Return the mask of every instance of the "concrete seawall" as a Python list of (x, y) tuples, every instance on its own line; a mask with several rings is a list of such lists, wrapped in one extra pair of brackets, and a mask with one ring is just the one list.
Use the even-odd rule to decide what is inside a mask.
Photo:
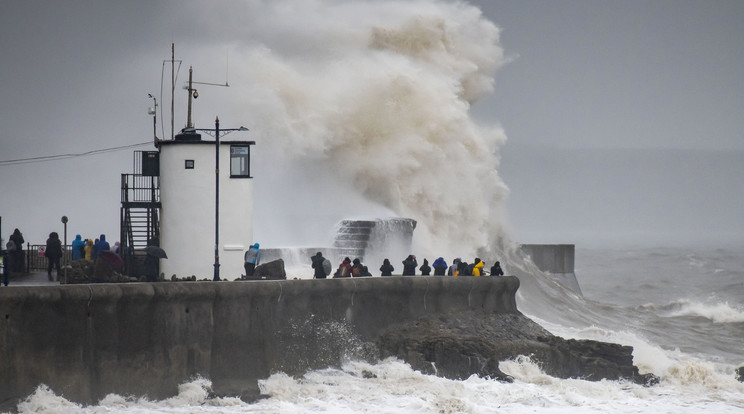
[(571, 244), (523, 244), (519, 246), (523, 252), (528, 255), (536, 266), (543, 272), (547, 272), (549, 276), (571, 290), (580, 295), (582, 295), (581, 289), (574, 272), (575, 250), (575, 245)]
[(162, 398), (177, 394), (178, 385), (198, 375), (211, 379), (216, 394), (254, 397), (258, 395), (257, 380), (279, 371), (299, 376), (308, 370), (337, 365), (346, 357), (375, 357), (369, 346), (390, 325), (428, 315), (446, 314), (478, 309), (493, 313), (518, 313), (514, 298), (520, 282), (514, 277), (375, 277), (375, 278), (241, 282), (205, 282), (110, 284), (36, 287), (8, 287), (0, 291), (0, 407), (13, 406), (42, 383), (70, 400), (84, 403), (95, 402), (109, 393)]

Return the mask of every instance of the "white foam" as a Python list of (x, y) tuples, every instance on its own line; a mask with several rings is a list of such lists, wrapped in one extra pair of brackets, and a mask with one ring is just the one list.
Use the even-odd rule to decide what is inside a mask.
[(662, 316), (671, 317), (690, 316), (706, 318), (715, 323), (740, 323), (744, 322), (744, 309), (732, 306), (726, 301), (709, 304), (685, 299), (681, 299), (666, 306), (673, 309)]
[[(652, 388), (619, 381), (590, 382), (576, 379), (562, 380), (545, 375), (527, 356), (511, 361), (501, 361), (500, 368), (515, 378), (515, 383), (505, 383), (473, 376), (461, 382), (423, 374), (413, 370), (406, 364), (396, 359), (390, 358), (375, 364), (355, 361), (346, 363), (341, 369), (325, 369), (310, 372), (298, 379), (279, 372), (258, 383), (266, 398), (250, 404), (235, 398), (208, 398), (209, 381), (199, 378), (180, 386), (178, 396), (160, 401), (139, 400), (110, 395), (94, 406), (84, 407), (71, 403), (42, 386), (18, 407), (21, 413), (101, 413), (105, 412), (128, 413), (286, 413), (309, 412), (344, 413), (519, 413), (526, 412), (549, 413), (591, 413), (599, 411), (629, 413), (650, 411), (692, 413), (708, 410), (724, 413), (735, 413), (744, 408), (744, 389), (712, 384), (710, 375), (688, 376), (690, 383), (667, 381)], [(695, 382), (692, 378), (701, 378), (702, 382)]]

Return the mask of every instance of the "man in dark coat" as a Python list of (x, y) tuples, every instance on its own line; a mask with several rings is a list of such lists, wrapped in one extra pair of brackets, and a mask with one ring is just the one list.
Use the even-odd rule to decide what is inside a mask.
[(491, 271), (491, 275), (494, 276), (503, 276), (504, 274), (499, 261), (496, 261), (494, 265), (492, 266)]
[(59, 280), (60, 274), (60, 260), (62, 256), (62, 251), (61, 242), (57, 233), (55, 232), (51, 232), (46, 242), (46, 246), (45, 255), (48, 260), (48, 279), (53, 282), (52, 273), (52, 268), (56, 266), (57, 276), (57, 280)]
[(419, 269), (422, 273), (420, 274), (423, 276), (429, 276), (431, 271), (431, 267), (428, 265), (428, 261), (425, 257), (423, 264)]
[(392, 276), (392, 272), (394, 271), (394, 268), (389, 261), (389, 259), (385, 258), (381, 267), (380, 266), (381, 276)]
[(10, 251), (11, 259), (12, 271), (19, 272), (23, 272), (25, 268), (24, 263), (24, 258), (23, 245), (25, 241), (21, 232), (16, 228), (11, 236), (10, 235), (9, 241), (15, 243), (14, 250)]
[(323, 257), (321, 252), (317, 252), (316, 255), (311, 257), (312, 265), (313, 270), (314, 268), (314, 278), (318, 279), (322, 279), (326, 278), (326, 274), (323, 265), (325, 258)]
[(416, 257), (414, 255), (410, 255), (402, 262), (403, 266), (403, 270), (402, 275), (405, 276), (414, 276), (416, 271), (417, 263)]

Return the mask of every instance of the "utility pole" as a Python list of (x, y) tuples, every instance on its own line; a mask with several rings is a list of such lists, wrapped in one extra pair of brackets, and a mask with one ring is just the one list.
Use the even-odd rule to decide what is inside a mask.
[(175, 72), (174, 43), (172, 43), (172, 53), (171, 64), (172, 68), (171, 75), (172, 80), (171, 97), (171, 140), (175, 139), (174, 138), (174, 107), (175, 85)]

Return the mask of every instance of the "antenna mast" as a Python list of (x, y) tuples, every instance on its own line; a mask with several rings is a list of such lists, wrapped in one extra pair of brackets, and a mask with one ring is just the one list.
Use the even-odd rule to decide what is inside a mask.
[(172, 43), (172, 57), (171, 61), (172, 67), (172, 78), (171, 101), (171, 140), (175, 139), (174, 138), (174, 108), (175, 74), (175, 68), (174, 47), (174, 43)]

